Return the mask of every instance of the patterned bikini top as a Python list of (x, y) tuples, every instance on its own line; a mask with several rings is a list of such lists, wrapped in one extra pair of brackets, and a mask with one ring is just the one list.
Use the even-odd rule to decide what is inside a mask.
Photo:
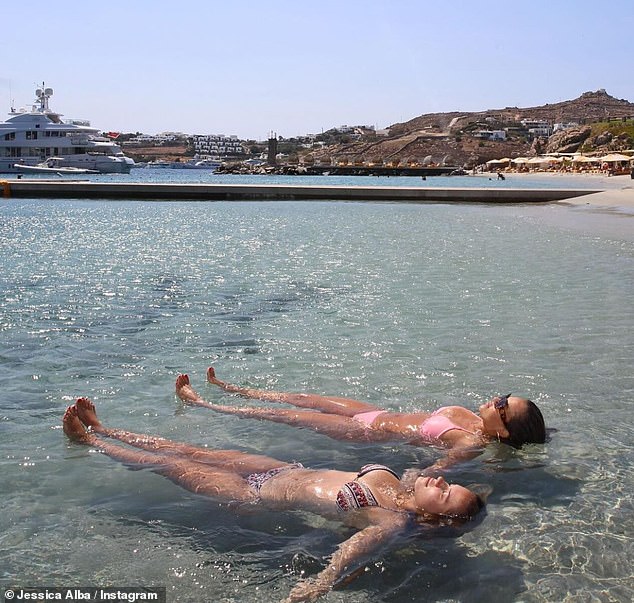
[(361, 477), (373, 471), (379, 470), (388, 472), (400, 480), (399, 476), (392, 470), (384, 465), (376, 464), (368, 464), (361, 468), (354, 481), (346, 482), (339, 491), (336, 498), (336, 504), (339, 510), (344, 511), (349, 511), (355, 509), (380, 506), (369, 487), (365, 484), (356, 480)]

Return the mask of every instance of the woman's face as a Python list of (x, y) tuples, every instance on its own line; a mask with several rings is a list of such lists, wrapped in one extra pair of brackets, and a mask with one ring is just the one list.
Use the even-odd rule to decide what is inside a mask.
[(509, 437), (507, 425), (510, 419), (520, 417), (526, 413), (527, 400), (524, 398), (510, 396), (508, 397), (497, 397), (493, 398), (488, 402), (480, 406), (479, 413), (482, 420), (485, 434), (492, 437), (498, 436), (504, 439)]
[(443, 477), (419, 477), (416, 481), (414, 487), (414, 498), (417, 509), (432, 514), (452, 516), (465, 516), (469, 514), (476, 500), (476, 495), (465, 487), (454, 484), (448, 484)]

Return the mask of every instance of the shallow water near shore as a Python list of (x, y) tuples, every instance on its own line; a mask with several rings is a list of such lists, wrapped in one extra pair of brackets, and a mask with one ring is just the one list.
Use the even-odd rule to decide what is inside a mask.
[(192, 203), (11, 200), (0, 207), (0, 315), (3, 400), (0, 409), (3, 512), (0, 516), (0, 586), (167, 586), (168, 602), (281, 600), (303, 572), (314, 574), (349, 531), (308, 514), (240, 514), (185, 491), (147, 470), (133, 470), (65, 439), (60, 426), (64, 408), (80, 395), (92, 397), (105, 424), (215, 448), (236, 448), (319, 466), (355, 470), (367, 462), (383, 462), (398, 471), (432, 463), (440, 451), (397, 444), (349, 444), (281, 425), (239, 419), (184, 406), (173, 396), (176, 373), (187, 372), (202, 396), (235, 405), (242, 402), (205, 384), (205, 369), (212, 363), (221, 378), (248, 386), (349, 396), (395, 410), (431, 409), (453, 402), (474, 409), (493, 395), (514, 392), (538, 403), (552, 432), (549, 443), (517, 451), (494, 445), (478, 458), (451, 471), (449, 479), (463, 484), (480, 483), (493, 487), (486, 516), (470, 532), (452, 537), (416, 535), (382, 556), (352, 583), (325, 596), (324, 601), (631, 601), (634, 595), (631, 559), (634, 552), (634, 429), (632, 425), (634, 334), (634, 241), (619, 216), (599, 215), (600, 229), (568, 207), (418, 205), (297, 202)]

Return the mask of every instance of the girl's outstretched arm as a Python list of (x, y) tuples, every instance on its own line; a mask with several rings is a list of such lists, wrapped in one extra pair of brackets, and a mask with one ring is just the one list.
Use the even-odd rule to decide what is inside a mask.
[(348, 577), (376, 555), (378, 550), (388, 545), (407, 523), (407, 516), (376, 509), (377, 513), (386, 514), (379, 523), (373, 524), (356, 533), (347, 540), (340, 544), (337, 550), (333, 555), (327, 567), (314, 577), (300, 581), (292, 590), (288, 597), (283, 603), (309, 602), (314, 601), (331, 590), (341, 579)]

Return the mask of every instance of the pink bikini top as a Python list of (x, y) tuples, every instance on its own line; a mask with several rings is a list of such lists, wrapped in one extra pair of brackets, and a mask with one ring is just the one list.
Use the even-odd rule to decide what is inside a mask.
[(454, 423), (448, 418), (438, 413), (452, 407), (442, 407), (437, 410), (419, 426), (419, 431), (422, 436), (429, 439), (439, 439), (445, 432), (452, 430), (457, 430), (472, 434), (470, 431)]
[[(454, 407), (446, 406), (438, 409), (429, 417), (419, 425), (419, 430), (420, 434), (427, 439), (433, 440), (437, 440), (445, 433), (453, 429), (465, 432), (474, 435), (470, 431), (454, 423), (448, 418), (438, 413), (442, 411)], [(380, 415), (389, 412), (384, 410), (375, 410), (354, 415), (353, 418), (363, 424), (366, 428), (370, 427), (375, 419)]]

